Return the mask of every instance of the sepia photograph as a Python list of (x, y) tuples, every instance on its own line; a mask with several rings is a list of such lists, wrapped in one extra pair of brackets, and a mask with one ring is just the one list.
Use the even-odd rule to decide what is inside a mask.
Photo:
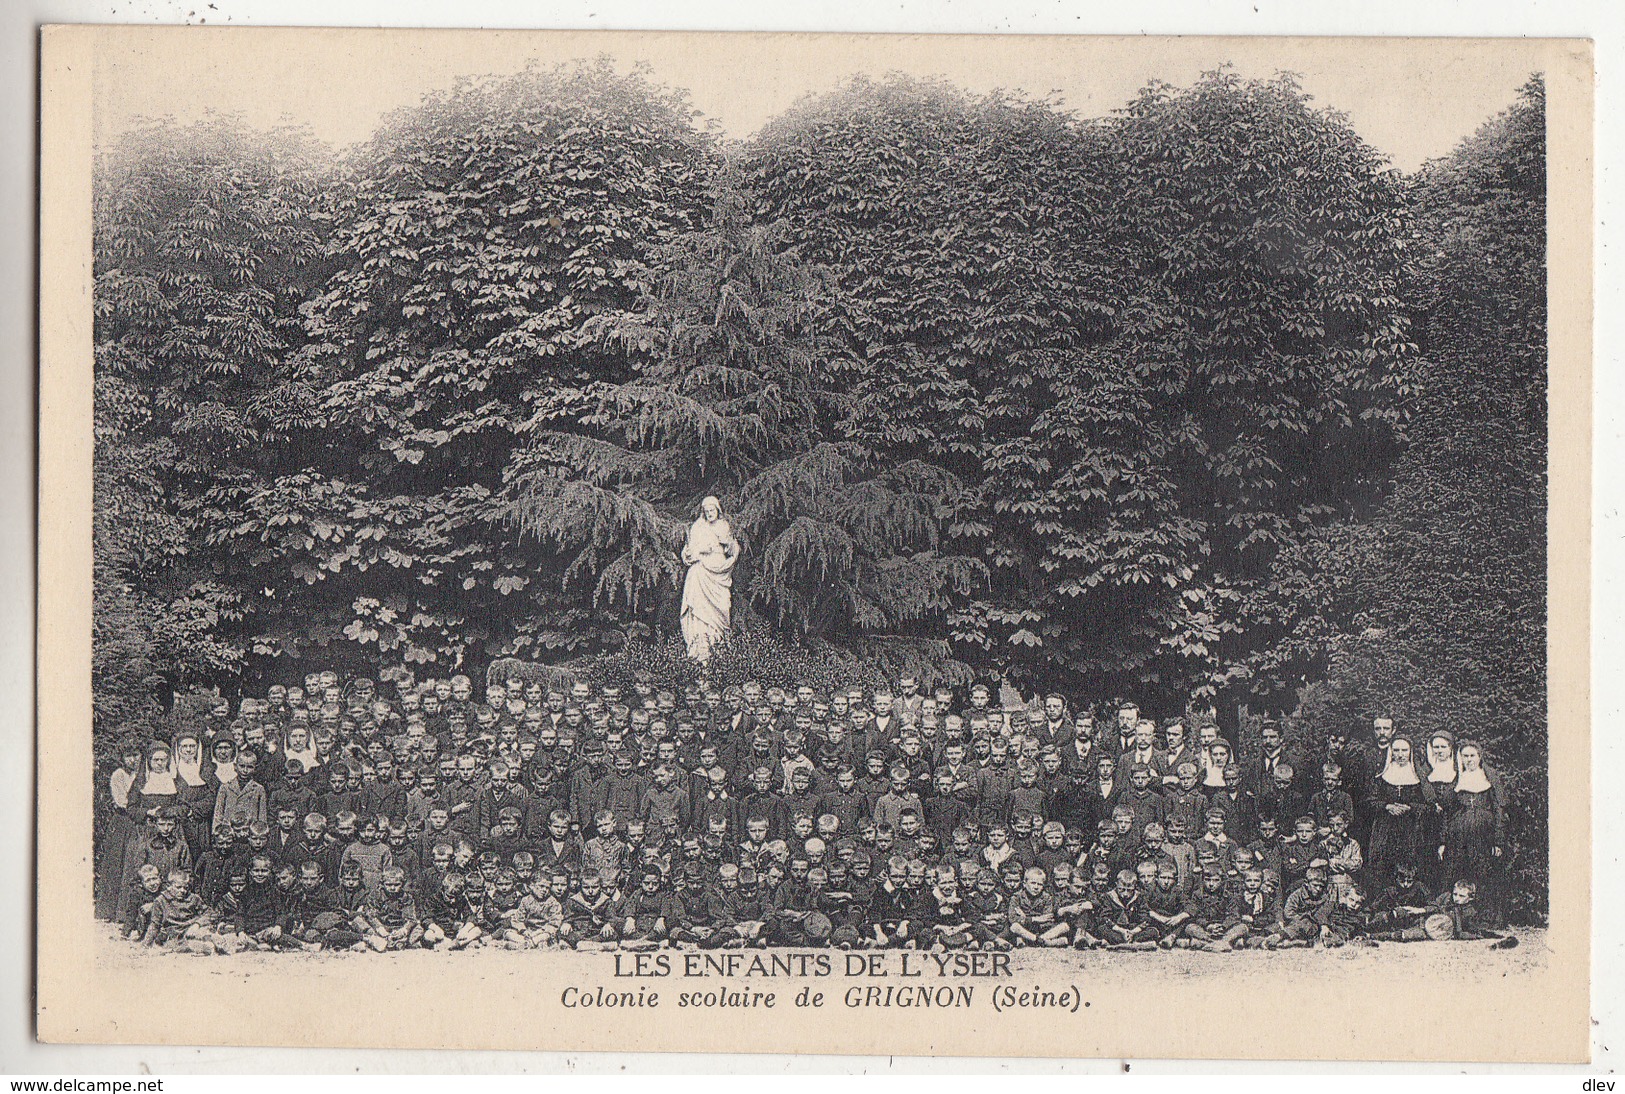
[[(65, 180), (45, 209), (45, 301), (72, 309), (44, 342), (41, 519), (72, 521), (74, 548), (43, 564), (42, 641), (73, 644), (42, 680), (40, 1035), (47, 1040), (163, 1040), (166, 1021), (190, 1013), (181, 1042), (1066, 1054), (1584, 1060), (1589, 962), (1587, 640), (1590, 53), (1585, 41), (1072, 38), (72, 28), (46, 31), (45, 163)], [(534, 992), (536, 1028), (481, 1021), (511, 992)], [(1220, 1017), (1146, 1028), (1174, 992)], [(1441, 1036), (1402, 1018), (1441, 1002), (1462, 1028)], [(335, 1020), (324, 1008), (369, 995), (388, 1006)]]

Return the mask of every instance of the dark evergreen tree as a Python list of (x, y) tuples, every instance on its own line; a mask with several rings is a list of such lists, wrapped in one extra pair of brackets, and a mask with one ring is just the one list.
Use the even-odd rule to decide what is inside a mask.
[(786, 245), (784, 224), (757, 224), (731, 176), (719, 178), (707, 225), (664, 248), (657, 263), (669, 272), (636, 307), (595, 321), (594, 332), (633, 361), (632, 379), (557, 390), (533, 418), (531, 444), (516, 462), (509, 491), (514, 519), (524, 531), (551, 545), (568, 563), (564, 576), (599, 608), (672, 622), (683, 568), (677, 555), (700, 498), (713, 493), (725, 499), (744, 553), (735, 577), (735, 602), (806, 641), (869, 645), (883, 635), (893, 658), (944, 661), (946, 643), (929, 643), (943, 612), (984, 576), (980, 562), (943, 550), (942, 521), (959, 486), (950, 473), (925, 461), (888, 459), (853, 433), (851, 395), (841, 382), (860, 368), (825, 330), (829, 278)]

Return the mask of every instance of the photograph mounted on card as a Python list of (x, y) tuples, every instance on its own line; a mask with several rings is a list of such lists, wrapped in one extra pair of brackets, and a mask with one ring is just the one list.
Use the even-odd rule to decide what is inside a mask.
[(1591, 45), (1573, 40), (1072, 37), (76, 27), (43, 32), (38, 1034), (44, 1041), (819, 1054), (1568, 1061), (1588, 1058)]

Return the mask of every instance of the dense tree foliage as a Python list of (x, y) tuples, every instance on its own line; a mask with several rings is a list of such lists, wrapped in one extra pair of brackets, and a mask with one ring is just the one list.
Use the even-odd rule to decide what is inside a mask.
[[(737, 601), (805, 641), (884, 637), (892, 654), (919, 646), (907, 637), (952, 606), (985, 571), (977, 560), (941, 551), (943, 497), (959, 488), (949, 473), (920, 459), (890, 459), (842, 431), (852, 402), (839, 380), (855, 371), (844, 344), (825, 333), (828, 277), (784, 245), (785, 225), (754, 222), (730, 172), (719, 176), (708, 224), (668, 246), (659, 257), (668, 272), (657, 289), (629, 311), (602, 317), (595, 332), (635, 362), (630, 380), (562, 389), (539, 405), (531, 445), (515, 463), (511, 490), (517, 523), (566, 555), (568, 580), (581, 586), (596, 607), (647, 617), (649, 607), (671, 618), (682, 569), (677, 553), (701, 497), (723, 496), (744, 554), (735, 581)], [(937, 641), (933, 661), (944, 661), (947, 643)]]
[(1516, 104), (1415, 179), (1418, 339), (1423, 350), (1412, 397), (1407, 449), (1394, 470), (1392, 491), (1371, 521), (1340, 527), (1304, 554), (1295, 596), (1280, 608), (1294, 610), (1302, 642), (1323, 652), (1322, 673), (1307, 693), (1304, 713), (1311, 732), (1360, 724), (1387, 713), (1401, 729), (1423, 735), (1441, 729), (1483, 743), (1490, 761), (1512, 780), (1517, 807), (1510, 821), (1523, 857), (1514, 865), (1530, 883), (1516, 887), (1543, 912), (1547, 812), (1546, 631), (1546, 169), (1544, 86), (1537, 78), (1523, 88)]
[(297, 365), (322, 391), (309, 416), (324, 441), (308, 449), (309, 464), (256, 490), (246, 520), (221, 525), (214, 544), (226, 552), (246, 552), (273, 591), (243, 631), (257, 654), (300, 656), (314, 644), (328, 660), (375, 661), (379, 656), (451, 667), (501, 654), (594, 645), (604, 632), (590, 603), (566, 598), (550, 557), (514, 539), (495, 500), (520, 427), (560, 389), (625, 375), (626, 362), (587, 331), (593, 316), (629, 305), (651, 286), (648, 258), (670, 237), (691, 227), (702, 208), (714, 142), (694, 129), (684, 97), (599, 62), (460, 84), (388, 119), (373, 140), (350, 156), (346, 177), (331, 192), (330, 276), (305, 305), (308, 343)]
[(960, 551), (981, 556), (993, 579), (950, 616), (959, 649), (1030, 682), (1210, 695), (1246, 674), (1250, 650), (1272, 637), (1237, 610), (1251, 588), (1267, 581), (1275, 553), (1376, 494), (1392, 442), (1403, 360), (1411, 350), (1400, 293), (1403, 193), (1398, 179), (1336, 113), (1312, 109), (1292, 80), (1244, 81), (1221, 71), (1182, 91), (1156, 84), (1105, 124), (1079, 124), (1048, 104), (896, 79), (877, 85), (861, 81), (774, 121), (752, 147), (749, 174), (764, 217), (784, 218), (807, 257), (835, 271), (840, 286), (826, 330), (843, 340), (850, 360), (848, 434), (893, 459), (929, 460), (957, 477), (950, 530)]
[(98, 718), (121, 721), (148, 707), (160, 678), (174, 684), (209, 681), (243, 671), (246, 651), (232, 637), (260, 590), (229, 552), (218, 551), (215, 534), (223, 524), (241, 518), (246, 500), (298, 461), (315, 437), (307, 426), (320, 393), (301, 376), (296, 357), (305, 337), (298, 309), (312, 291), (324, 227), (318, 213), (324, 151), (300, 132), (258, 133), (227, 117), (188, 126), (157, 125), (133, 131), (98, 160), (95, 195), (96, 522), (96, 671)]

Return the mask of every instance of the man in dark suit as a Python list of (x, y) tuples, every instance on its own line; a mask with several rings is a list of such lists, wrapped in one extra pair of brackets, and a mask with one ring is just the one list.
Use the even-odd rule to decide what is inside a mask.
[(1198, 746), (1187, 731), (1183, 721), (1174, 721), (1164, 728), (1167, 773), (1161, 780), (1165, 788), (1178, 785), (1178, 768), (1181, 763), (1194, 763), (1201, 768), (1201, 756)]
[(1308, 769), (1299, 750), (1285, 744), (1280, 726), (1272, 722), (1267, 722), (1261, 727), (1259, 753), (1248, 766), (1246, 780), (1251, 790), (1261, 797), (1271, 788), (1276, 779), (1276, 770), (1281, 767), (1290, 768), (1295, 774)]
[(1137, 704), (1126, 702), (1119, 707), (1116, 723), (1102, 726), (1097, 744), (1098, 751), (1115, 758), (1124, 755), (1134, 747), (1136, 730), (1140, 720)]
[(1052, 693), (1044, 697), (1042, 718), (1038, 723), (1029, 724), (1028, 735), (1036, 737), (1040, 744), (1040, 749), (1062, 750), (1072, 740), (1074, 729), (1069, 717), (1065, 699), (1058, 694)]
[(1155, 723), (1148, 719), (1137, 722), (1129, 747), (1119, 754), (1117, 767), (1119, 779), (1119, 790), (1127, 783), (1128, 774), (1136, 766), (1145, 766), (1151, 773), (1153, 785), (1160, 786), (1164, 776), (1171, 773), (1166, 753), (1155, 746)]

